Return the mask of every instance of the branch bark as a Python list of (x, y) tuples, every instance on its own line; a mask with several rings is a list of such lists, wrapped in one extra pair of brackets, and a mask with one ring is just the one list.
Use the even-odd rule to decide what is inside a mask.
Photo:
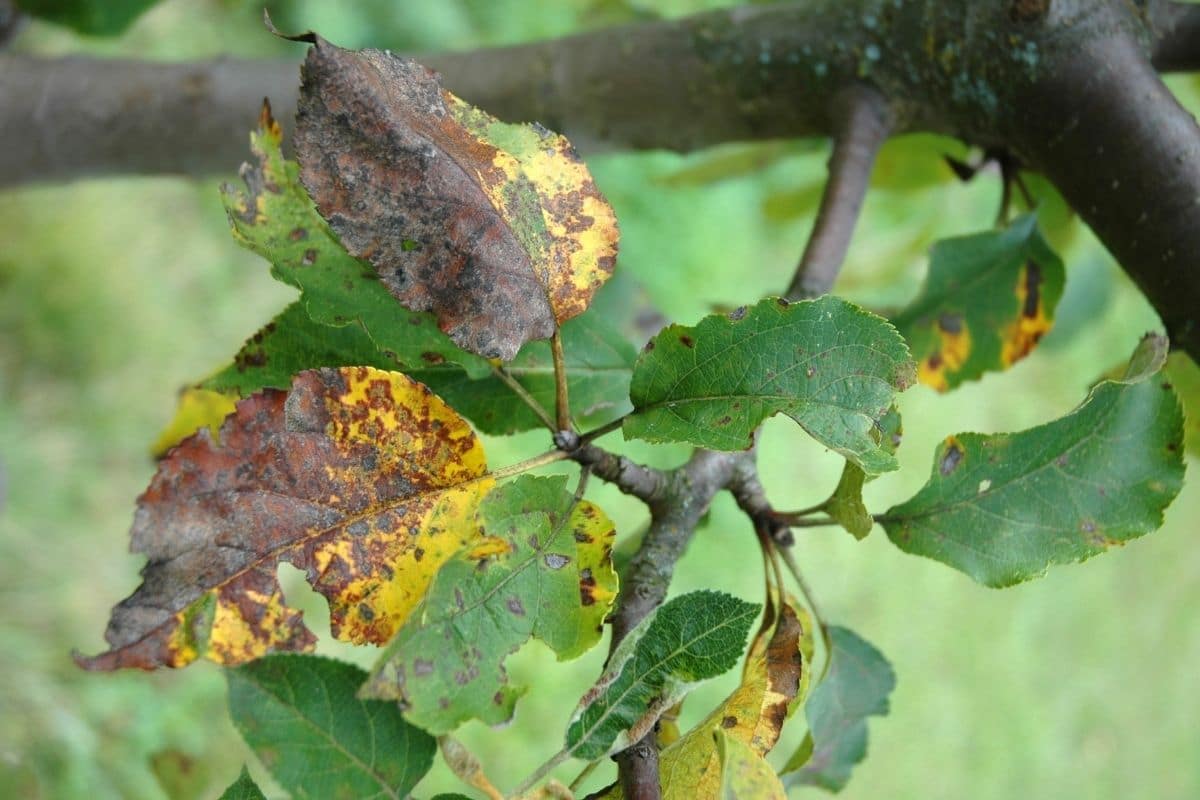
[[(680, 20), (633, 25), (522, 46), (421, 57), (444, 75), (446, 87), (505, 119), (537, 120), (568, 135), (581, 148), (665, 148), (684, 151), (728, 141), (832, 134), (835, 127), (834, 98), (849, 85), (872, 85), (890, 104), (893, 134), (922, 130), (953, 135), (980, 146), (1006, 148), (1049, 176), (1155, 304), (1174, 343), (1200, 360), (1200, 282), (1194, 279), (1200, 252), (1200, 229), (1188, 217), (1200, 188), (1200, 130), (1157, 79), (1151, 58), (1163, 68), (1191, 68), (1200, 12), (1165, 0), (904, 0), (811, 0), (724, 10)], [(0, 53), (0, 185), (104, 173), (227, 173), (244, 158), (244, 140), (262, 96), (270, 95), (284, 120), (295, 106), (296, 70), (290, 63), (222, 60), (195, 65), (80, 59), (48, 60)]]
[(867, 192), (872, 168), (877, 154), (889, 134), (891, 112), (886, 98), (871, 86), (855, 84), (841, 91), (833, 100), (833, 111), (836, 127), (828, 169), (829, 174), (813, 229), (794, 277), (786, 293), (788, 300), (800, 300), (819, 296), (830, 292), (845, 258)]

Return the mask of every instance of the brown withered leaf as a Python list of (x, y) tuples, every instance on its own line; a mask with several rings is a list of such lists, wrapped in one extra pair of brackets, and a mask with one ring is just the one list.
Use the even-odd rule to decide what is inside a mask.
[(242, 400), (222, 426), (216, 443), (206, 428), (179, 444), (164, 460), (139, 502), (132, 530), (132, 549), (148, 557), (141, 588), (115, 608), (106, 635), (111, 651), (77, 661), (88, 669), (178, 667), (203, 656), (227, 666), (246, 662), (272, 651), (310, 649), (316, 642), (296, 611), (286, 605), (276, 578), (277, 565), (284, 560), (305, 571), (310, 584), (329, 600), (333, 635), (352, 642), (386, 643), (423, 596), (425, 587), (447, 559), (478, 535), (473, 510), (492, 485), (480, 442), (463, 419), (424, 386), (398, 373), (358, 367), (304, 371), (297, 375), (289, 392), (268, 390)]
[(302, 181), (350, 254), (369, 259), (392, 294), (408, 309), (435, 312), (440, 326), (460, 347), (489, 358), (512, 359), (525, 341), (550, 337), (559, 324), (581, 313), (613, 269), (618, 237), (615, 216), (567, 139), (538, 125), (506, 125), (441, 88), (436, 74), (412, 60), (376, 50), (347, 51), (311, 34), (299, 38), (312, 44), (303, 67), (296, 139)]

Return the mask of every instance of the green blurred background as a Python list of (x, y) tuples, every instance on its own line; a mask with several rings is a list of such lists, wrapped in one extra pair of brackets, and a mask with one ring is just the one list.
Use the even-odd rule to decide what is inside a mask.
[[(206, 663), (178, 672), (87, 675), (72, 665), (70, 650), (99, 651), (110, 606), (133, 590), (142, 560), (127, 553), (127, 531), (135, 498), (154, 471), (147, 448), (171, 415), (177, 388), (220, 365), (294, 294), (268, 277), (267, 265), (232, 242), (219, 202), (213, 179), (147, 178), (89, 181), (0, 192), (0, 475), (0, 796), (23, 798), (210, 798), (233, 779), (248, 756), (227, 719), (221, 671)], [(855, 628), (889, 656), (900, 678), (889, 717), (871, 722), (870, 754), (843, 794), (850, 798), (1192, 798), (1200, 796), (1200, 549), (1193, 543), (1200, 493), (1192, 483), (1169, 510), (1165, 528), (1123, 549), (1004, 592), (982, 588), (943, 565), (899, 553), (878, 530), (861, 544), (835, 529), (801, 530), (797, 552), (828, 619)], [(729, 147), (687, 157), (655, 153), (589, 158), (596, 179), (617, 210), (623, 233), (618, 278), (600, 302), (626, 311), (642, 293), (670, 319), (691, 323), (707, 312), (756, 300), (785, 286), (810, 226), (828, 146), (811, 142)], [(1050, 234), (1069, 266), (1057, 327), (1030, 359), (943, 398), (920, 386), (904, 394), (902, 470), (868, 485), (868, 505), (880, 510), (924, 483), (934, 443), (955, 430), (1001, 431), (1028, 427), (1071, 410), (1097, 376), (1130, 352), (1141, 333), (1158, 325), (1154, 314), (1091, 236), (1042, 190)], [(1000, 191), (994, 174), (958, 184), (939, 156), (966, 152), (953, 142), (914, 136), (887, 146), (838, 292), (876, 308), (896, 307), (915, 293), (933, 240), (990, 227)], [(724, 3), (683, 0), (329, 2), (296, 0), (268, 5), (282, 30), (313, 28), (339, 44), (419, 51), (519, 42), (656, 14), (674, 15)], [(42, 23), (29, 24), (11, 48), (52, 55), (81, 52), (166, 59), (203, 58), (222, 54), (301, 57), (301, 49), (268, 36), (259, 21), (262, 1), (171, 0), (153, 8), (117, 39), (87, 38)], [(533, 687), (503, 731), (468, 724), (461, 735), (507, 787), (556, 749), (570, 708), (598, 671), (603, 648), (565, 666), (536, 644), (509, 660), (513, 680)], [(752, 532), (727, 497), (721, 497), (676, 574), (675, 590), (717, 586), (751, 600), (760, 598), (761, 575)], [(763, 436), (762, 470), (768, 492), (780, 507), (800, 507), (823, 498), (836, 481), (841, 460), (809, 442), (794, 425), (775, 420)], [(327, 653), (369, 664), (373, 655), (330, 642), (322, 608), (294, 570), (283, 567), (284, 584), (306, 609)], [(626, 538), (636, 538), (646, 519), (638, 504), (600, 486), (594, 492)], [(488, 443), (492, 464), (544, 450), (544, 435)], [(697, 720), (731, 688), (729, 677), (701, 689), (685, 704), (684, 725)], [(677, 464), (685, 450), (629, 445), (639, 457)], [(420, 788), (421, 797), (458, 787), (441, 768)], [(785, 757), (804, 734), (797, 720), (776, 753)], [(1171, 84), (1194, 109), (1194, 85)], [(612, 779), (607, 766), (588, 785)]]

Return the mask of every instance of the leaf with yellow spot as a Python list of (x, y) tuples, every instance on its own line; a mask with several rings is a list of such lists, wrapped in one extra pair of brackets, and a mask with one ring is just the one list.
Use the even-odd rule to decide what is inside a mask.
[[(378, 366), (381, 359), (408, 368), (449, 363), (460, 364), (473, 378), (492, 374), (485, 360), (460, 349), (440, 330), (431, 314), (404, 309), (389, 293), (369, 263), (349, 254), (317, 211), (300, 181), (298, 164), (283, 157), (282, 131), (265, 102), (257, 130), (250, 135), (254, 162), (243, 164), (240, 172), (245, 187), (223, 184), (221, 193), (236, 242), (270, 261), (272, 277), (301, 291), (300, 301), (254, 335), (235, 357), (234, 371), (213, 377), (226, 387), (244, 387), (248, 373), (283, 377), (283, 384), (258, 384), (286, 386), (291, 375), (303, 368), (343, 365), (325, 362), (330, 350), (360, 349), (364, 339), (369, 343), (368, 353), (351, 363)], [(302, 326), (297, 314), (306, 314), (315, 325)]]
[(460, 347), (488, 358), (512, 359), (525, 341), (549, 338), (563, 322), (582, 313), (614, 267), (618, 235), (614, 214), (568, 141), (539, 125), (505, 125), (441, 88), (436, 74), (411, 60), (378, 50), (347, 51), (311, 34), (297, 38), (312, 44), (303, 68), (296, 137), (301, 177), (321, 212), (351, 254), (370, 260), (390, 292), (408, 309), (434, 312), (441, 327)]
[(761, 755), (748, 745), (720, 729), (715, 729), (713, 736), (720, 760), (721, 782), (719, 794), (715, 795), (723, 800), (787, 800), (787, 794), (777, 775)]
[(605, 619), (616, 596), (617, 579), (610, 560), (614, 529), (605, 515), (590, 502), (575, 499), (565, 488), (566, 476), (543, 478), (524, 476), (493, 491), (480, 505), (477, 516), (484, 544), (467, 547), (443, 565), (423, 601), (388, 646), (360, 694), (365, 697), (399, 700), (408, 721), (436, 734), (446, 733), (472, 717), (494, 725), (509, 719), (521, 690), (508, 684), (503, 661), (533, 636), (542, 640), (564, 660), (580, 655), (599, 641)]
[(333, 634), (343, 640), (381, 644), (389, 640), (419, 601), (441, 565), (476, 538), (475, 508), (493, 484), (482, 447), (467, 423), (426, 387), (400, 374), (361, 367), (305, 371), (297, 375), (289, 393), (271, 389), (242, 400), (221, 428), (218, 444), (205, 429), (183, 442), (165, 458), (139, 503), (132, 531), (133, 550), (148, 556), (141, 588), (115, 608), (106, 635), (111, 651), (79, 662), (88, 669), (179, 667), (202, 656), (226, 665), (242, 664), (274, 650), (310, 650), (316, 639), (286, 602), (276, 578), (276, 566), (284, 560), (305, 571), (312, 586), (329, 600)]
[(172, 448), (201, 428), (207, 428), (212, 436), (216, 436), (225, 417), (234, 410), (237, 398), (222, 392), (199, 388), (187, 388), (180, 392), (175, 414), (170, 422), (160, 433), (151, 447), (151, 454), (157, 458), (163, 457)]
[(1171, 384), (1159, 375), (1167, 356), (1166, 338), (1150, 334), (1142, 340), (1123, 378), (1101, 381), (1078, 409), (1045, 425), (1016, 433), (987, 435), (966, 433), (948, 437), (936, 451), (930, 480), (915, 496), (887, 511), (880, 520), (892, 541), (904, 551), (940, 560), (988, 586), (1003, 587), (1039, 576), (1052, 564), (1078, 562), (1159, 528), (1164, 510), (1179, 492), (1183, 477), (1183, 415)]
[(1063, 265), (1039, 232), (1034, 214), (1019, 217), (1008, 229), (943, 240), (932, 249), (928, 277), (917, 298), (893, 320), (908, 342), (918, 366), (918, 381), (945, 392), (966, 381), (980, 378), (985, 372), (1004, 370), (1027, 355), (1052, 327), (1054, 312), (1062, 293), (1065, 276)]
[[(718, 796), (722, 780), (720, 757), (713, 736), (719, 731), (744, 745), (760, 757), (769, 752), (778, 741), (783, 724), (792, 711), (803, 702), (808, 685), (809, 662), (803, 654), (807, 647), (809, 660), (812, 653), (811, 618), (800, 605), (789, 599), (775, 618), (769, 621), (749, 648), (741, 685), (700, 723), (662, 751), (659, 759), (663, 797), (667, 800), (689, 800), (693, 798)], [(621, 785), (615, 784), (599, 795), (606, 800), (617, 800), (624, 797)], [(768, 606), (768, 616), (774, 607)]]

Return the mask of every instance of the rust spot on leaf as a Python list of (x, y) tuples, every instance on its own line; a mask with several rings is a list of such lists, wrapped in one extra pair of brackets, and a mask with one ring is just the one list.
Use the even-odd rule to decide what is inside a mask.
[(722, 720), (721, 724), (722, 728), (729, 729), (735, 728), (738, 724), (737, 716), (727, 715)]
[(964, 451), (962, 447), (954, 436), (946, 438), (942, 455), (939, 461), (938, 469), (942, 476), (948, 476), (958, 467), (964, 456)]
[(690, 349), (694, 348), (695, 344), (693, 339), (687, 335), (683, 335), (679, 337), (679, 341), (686, 347)]
[(436, 74), (413, 61), (377, 50), (347, 51), (316, 37), (303, 66), (296, 139), (302, 181), (350, 254), (370, 260), (385, 286), (408, 309), (435, 312), (439, 325), (459, 346), (486, 357), (511, 360), (524, 341), (549, 337), (561, 323), (581, 313), (613, 269), (618, 231), (613, 213), (567, 140), (538, 126), (507, 126), (442, 89)]
[(306, 228), (298, 227), (292, 230), (289, 234), (289, 239), (294, 242), (304, 240), (308, 238), (308, 232)]
[(506, 604), (507, 609), (516, 616), (525, 616), (526, 612), (523, 605), (518, 597), (512, 596), (507, 599)]

